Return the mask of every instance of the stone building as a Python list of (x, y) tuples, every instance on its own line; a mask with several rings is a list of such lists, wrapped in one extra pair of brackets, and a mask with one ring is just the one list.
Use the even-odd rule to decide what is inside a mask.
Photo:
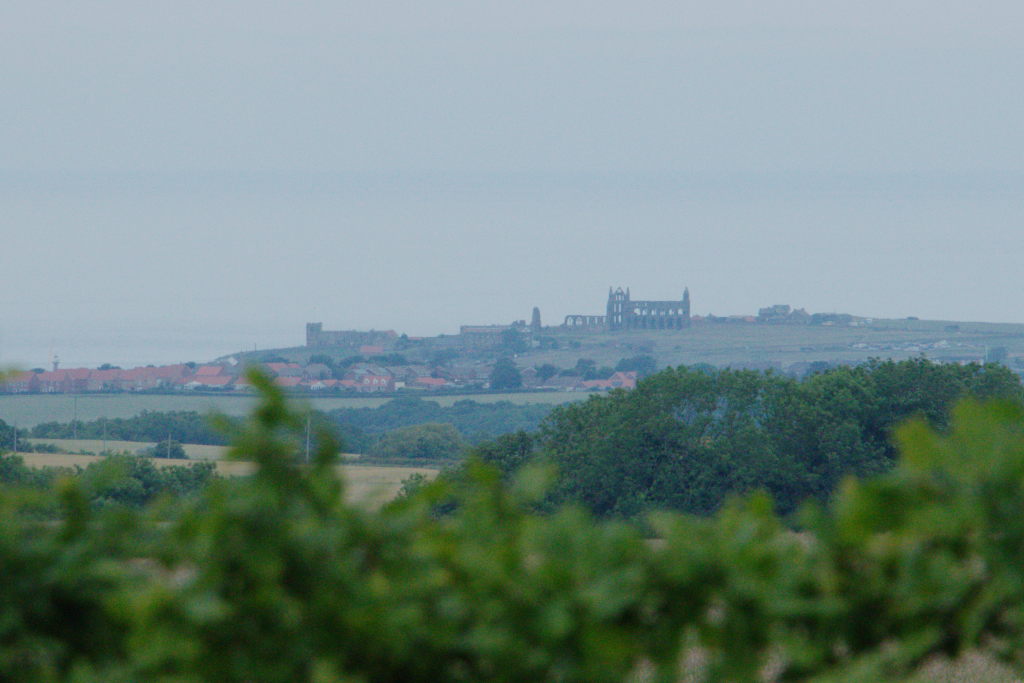
[(367, 345), (381, 346), (388, 349), (398, 337), (394, 330), (380, 331), (371, 330), (367, 331), (348, 330), (342, 331), (331, 331), (323, 330), (323, 323), (306, 323), (306, 346), (310, 348), (330, 346), (357, 347)]
[(621, 287), (613, 290), (610, 286), (605, 315), (570, 315), (565, 318), (564, 327), (574, 329), (596, 329), (613, 331), (637, 329), (682, 329), (690, 326), (690, 296), (687, 287), (680, 301), (669, 301), (633, 300), (628, 287), (624, 291)]

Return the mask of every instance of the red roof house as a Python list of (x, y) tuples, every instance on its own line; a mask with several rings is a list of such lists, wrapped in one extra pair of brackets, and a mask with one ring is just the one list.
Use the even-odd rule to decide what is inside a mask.
[(27, 393), (39, 391), (39, 382), (37, 373), (31, 372), (20, 372), (9, 377), (0, 384), (0, 391), (7, 393)]
[(431, 389), (439, 389), (449, 385), (449, 381), (443, 378), (438, 378), (427, 376), (422, 377), (418, 377), (414, 380), (414, 384), (420, 387)]
[(579, 386), (585, 390), (600, 390), (605, 391), (618, 388), (627, 389), (632, 389), (636, 387), (637, 375), (635, 371), (627, 372), (615, 372), (610, 378), (602, 380), (589, 380), (581, 382)]
[(272, 375), (280, 377), (301, 377), (303, 373), (302, 367), (296, 363), (289, 363), (273, 362), (264, 364), (264, 366)]
[(364, 373), (355, 380), (358, 382), (357, 391), (364, 392), (386, 392), (395, 391), (394, 378), (389, 375), (384, 375), (368, 373)]
[(228, 376), (193, 376), (177, 380), (187, 389), (193, 390), (212, 389), (222, 389), (229, 388), (233, 383), (235, 378)]
[(384, 353), (384, 347), (379, 345), (363, 345), (359, 347), (359, 354), (364, 356), (368, 356), (381, 355)]

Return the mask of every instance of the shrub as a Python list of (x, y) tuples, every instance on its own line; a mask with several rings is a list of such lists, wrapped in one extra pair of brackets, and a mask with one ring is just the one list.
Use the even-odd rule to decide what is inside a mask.
[[(970, 647), (1024, 668), (1024, 409), (1014, 403), (962, 404), (944, 436), (919, 421), (898, 430), (901, 458), (895, 470), (871, 481), (846, 481), (830, 509), (812, 504), (800, 513), (801, 532), (795, 533), (780, 521), (765, 494), (734, 501), (709, 519), (661, 512), (648, 518), (656, 540), (624, 522), (595, 520), (576, 507), (534, 512), (551, 476), (545, 468), (521, 467), (507, 485), (496, 470), (474, 461), (458, 490), (442, 482), (424, 486), (377, 512), (347, 506), (334, 464), (339, 447), (328, 432), (317, 432), (312, 465), (301, 465), (306, 424), (265, 376), (253, 375), (263, 401), (235, 437), (232, 456), (257, 463), (252, 477), (212, 481), (190, 507), (168, 525), (150, 522), (149, 511), (91, 510), (81, 484), (69, 479), (56, 488), (62, 515), (58, 524), (41, 524), (19, 516), (24, 494), (7, 487), (0, 490), (0, 673), (4, 680), (428, 681), (618, 681), (899, 680), (935, 656), (955, 656)], [(453, 496), (459, 501), (450, 514), (436, 518), (433, 506)]]

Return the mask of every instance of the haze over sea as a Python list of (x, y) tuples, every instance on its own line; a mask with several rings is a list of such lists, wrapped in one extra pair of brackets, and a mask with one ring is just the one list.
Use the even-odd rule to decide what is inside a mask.
[[(203, 361), (239, 350), (302, 345), (305, 321), (322, 320), (328, 328), (377, 328), (423, 335), (457, 332), (459, 324), (503, 323), (527, 317), (532, 306), (540, 305), (546, 324), (558, 324), (567, 313), (600, 313), (608, 284), (628, 285), (642, 298), (675, 298), (687, 284), (693, 293), (695, 314), (753, 313), (761, 305), (784, 302), (818, 311), (838, 311), (871, 316), (1024, 322), (1019, 307), (1006, 305), (1021, 294), (1017, 273), (1024, 240), (1007, 240), (1024, 221), (1024, 184), (1016, 174), (831, 176), (806, 174), (758, 175), (626, 174), (198, 174), (3, 177), (6, 221), (26, 229), (7, 242), (5, 259), (17, 260), (25, 288), (9, 288), (4, 299), (27, 312), (22, 319), (0, 321), (0, 363), (44, 367), (54, 352), (65, 367)], [(34, 297), (34, 278), (59, 282), (63, 292), (51, 301)], [(82, 230), (63, 239), (39, 240), (55, 224), (78, 224)], [(121, 258), (126, 242), (146, 259)], [(95, 281), (88, 289), (77, 285), (86, 277)]]
[(0, 210), (0, 365), (45, 366), (54, 352), (65, 366), (203, 360), (244, 349), (301, 345), (304, 322), (321, 320), (327, 329), (393, 329), (418, 336), (457, 332), (460, 324), (509, 323), (540, 307), (545, 324), (559, 324), (567, 313), (601, 314), (609, 285), (628, 287), (638, 299), (677, 299), (688, 285), (694, 314), (752, 313), (771, 303), (868, 316), (1024, 322), (1024, 97), (1024, 3), (1004, 0), (936, 4), (927, 0), (839, 3), (646, 0), (526, 0), (504, 4), (443, 0), (427, 4), (306, 0), (298, 3), (180, 0), (163, 6), (119, 0), (93, 4), (37, 0), (0, 4)]

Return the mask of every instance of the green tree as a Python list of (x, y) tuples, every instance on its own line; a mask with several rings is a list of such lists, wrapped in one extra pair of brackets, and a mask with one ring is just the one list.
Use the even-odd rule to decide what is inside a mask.
[(657, 362), (654, 357), (647, 355), (639, 355), (628, 358), (622, 358), (616, 365), (614, 370), (626, 372), (633, 371), (637, 372), (638, 378), (643, 378), (648, 376), (657, 371)]
[(518, 354), (527, 351), (529, 346), (524, 335), (516, 327), (511, 327), (501, 332), (501, 346), (505, 351)]
[[(2, 420), (0, 420), (0, 453), (6, 450), (14, 449), (16, 428), (13, 426), (8, 424)], [(17, 430), (20, 439), (21, 430)]]
[(579, 358), (574, 368), (577, 374), (577, 375), (584, 376), (588, 373), (597, 370), (597, 365), (595, 360), (587, 358)]
[[(347, 504), (336, 464), (340, 446), (326, 431), (313, 433), (313, 461), (305, 464), (306, 415), (292, 410), (266, 376), (249, 376), (262, 397), (252, 418), (234, 429), (231, 457), (255, 463), (251, 476), (212, 480), (168, 517), (162, 503), (136, 511), (114, 503), (90, 504), (89, 491), (99, 486), (80, 475), (62, 478), (55, 493), (0, 485), (0, 679), (7, 681), (393, 681), (453, 683), (472, 681), (611, 683), (626, 681), (890, 681), (919, 679), (922, 669), (968, 653), (1007, 663), (1009, 681), (1024, 672), (1024, 407), (1010, 402), (962, 403), (938, 432), (921, 416), (895, 432), (901, 458), (884, 476), (846, 482), (828, 507), (810, 503), (799, 512), (800, 534), (782, 522), (763, 493), (735, 500), (707, 519), (659, 511), (644, 518), (645, 527), (594, 519), (575, 506), (537, 512), (548, 476), (544, 468), (516, 468), (510, 477), (475, 459), (459, 480), (411, 484), (409, 495), (376, 511)], [(755, 372), (660, 378), (667, 385), (682, 382), (702, 394), (676, 404), (681, 413), (648, 418), (665, 429), (669, 417), (712, 438), (723, 414), (761, 419), (782, 379), (761, 384)], [(137, 459), (145, 475), (117, 495), (137, 495), (158, 473), (151, 460)], [(708, 397), (738, 404), (704, 416), (697, 410)], [(36, 517), (40, 495), (47, 495), (56, 517), (48, 524)], [(528, 444), (519, 435), (505, 440), (506, 454), (529, 454)], [(575, 417), (596, 417), (614, 401), (589, 400), (593, 410)], [(454, 501), (447, 515), (435, 514), (444, 501)]]
[(459, 350), (449, 348), (447, 349), (439, 349), (435, 350), (430, 353), (429, 362), (432, 367), (446, 367), (451, 365), (451, 362), (460, 356)]
[(370, 455), (383, 458), (394, 459), (448, 460), (458, 457), (467, 445), (457, 430), (451, 424), (435, 424), (429, 423), (399, 428), (384, 434), (370, 450)]
[(182, 444), (172, 439), (166, 439), (162, 442), (158, 443), (148, 450), (146, 454), (151, 457), (169, 459), (188, 459), (188, 456), (183, 447)]
[(950, 408), (963, 397), (1022, 399), (1021, 381), (1005, 367), (941, 365), (920, 358), (906, 361), (874, 361), (855, 368), (842, 367), (798, 381), (769, 373), (723, 370), (668, 369), (644, 379), (636, 389), (555, 408), (544, 425), (538, 452), (561, 472), (551, 497), (558, 502), (577, 501), (601, 516), (635, 516), (654, 506), (708, 515), (719, 508), (729, 496), (761, 488), (771, 493), (782, 512), (790, 513), (808, 498), (829, 499), (846, 476), (867, 477), (890, 470), (898, 456), (891, 437), (897, 424), (918, 415), (937, 428), (947, 427)]
[(471, 449), (468, 454), (470, 459), (475, 459), (494, 467), (500, 472), (506, 481), (510, 481), (514, 473), (532, 460), (537, 453), (538, 436), (523, 431), (506, 434), (493, 441), (482, 444)]
[(161, 496), (180, 496), (193, 495), (215, 477), (215, 467), (213, 463), (199, 463), (187, 466), (157, 467), (151, 458), (140, 457), (132, 455), (112, 455), (91, 464), (82, 471), (79, 480), (86, 498), (94, 507), (124, 506), (140, 507), (152, 502)]
[(6, 455), (0, 452), (0, 485), (4, 485), (20, 487), (40, 487), (52, 485), (54, 471), (47, 469), (31, 468), (26, 465), (22, 456), (11, 454)]
[(160, 441), (169, 437), (181, 443), (224, 445), (226, 441), (225, 434), (211, 425), (207, 416), (194, 411), (175, 411), (161, 412), (145, 410), (132, 418), (101, 419), (89, 422), (78, 421), (77, 429), (72, 423), (46, 422), (32, 427), (31, 436), (38, 438), (71, 438), (75, 434), (80, 438), (100, 439), (105, 437), (130, 441)]
[(389, 354), (379, 355), (370, 357), (369, 361), (375, 363), (386, 365), (402, 366), (410, 364), (409, 363), (408, 359), (403, 355), (399, 353), (393, 353)]
[(489, 380), (491, 389), (498, 390), (517, 389), (522, 386), (522, 379), (521, 374), (514, 362), (509, 358), (502, 358), (496, 362), (490, 374)]
[(537, 376), (541, 381), (545, 381), (558, 374), (559, 370), (557, 367), (550, 363), (546, 363), (536, 368)]
[(333, 357), (327, 354), (321, 353), (311, 354), (307, 362), (311, 364), (313, 363), (322, 364), (333, 369), (334, 364), (335, 362)]

